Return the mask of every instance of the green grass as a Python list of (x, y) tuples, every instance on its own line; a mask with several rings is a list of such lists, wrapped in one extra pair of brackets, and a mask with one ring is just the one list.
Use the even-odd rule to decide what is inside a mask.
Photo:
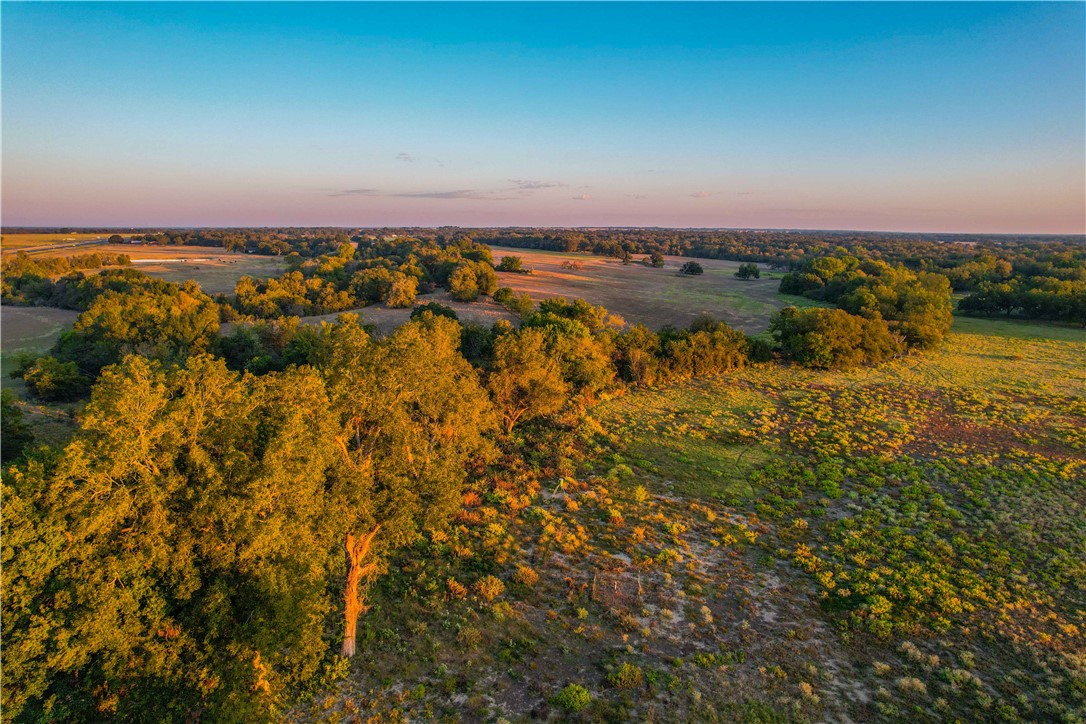
[(1076, 342), (1086, 342), (1086, 327), (1060, 323), (992, 317), (955, 316), (951, 332), (968, 334), (1021, 339), (1049, 339)]

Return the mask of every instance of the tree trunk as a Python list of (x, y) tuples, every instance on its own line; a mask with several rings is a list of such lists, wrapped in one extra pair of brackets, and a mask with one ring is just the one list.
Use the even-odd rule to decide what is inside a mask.
[(380, 525), (376, 525), (370, 532), (357, 537), (347, 532), (344, 548), (346, 558), (347, 572), (344, 595), (345, 603), (345, 631), (341, 651), (341, 656), (352, 657), (356, 650), (356, 629), (358, 617), (368, 608), (364, 605), (364, 597), (359, 588), (362, 578), (373, 573), (376, 569), (376, 563), (370, 562), (363, 565), (363, 561), (368, 554), (373, 539), (380, 529)]

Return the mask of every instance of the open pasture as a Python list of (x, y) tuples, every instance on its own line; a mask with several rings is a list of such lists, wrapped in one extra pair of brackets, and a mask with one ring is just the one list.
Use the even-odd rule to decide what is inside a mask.
[(107, 239), (110, 234), (98, 232), (100, 233), (16, 233), (0, 235), (0, 249), (4, 254), (40, 248), (57, 246), (58, 250), (73, 253), (73, 246), (84, 242), (103, 241)]
[[(766, 277), (763, 267), (763, 279), (741, 280), (733, 277), (741, 262), (666, 256), (663, 268), (652, 268), (642, 263), (640, 256), (626, 265), (617, 259), (583, 254), (542, 251), (492, 246), (495, 262), (506, 256), (519, 256), (532, 274), (499, 272), (500, 283), (518, 292), (527, 292), (536, 300), (560, 296), (585, 299), (623, 317), (630, 324), (643, 324), (653, 329), (668, 325), (685, 326), (700, 315), (707, 314), (749, 334), (765, 331), (771, 314), (787, 305), (803, 306), (813, 304), (808, 300), (777, 295), (779, 280)], [(680, 275), (679, 268), (688, 261), (695, 261), (703, 267), (705, 274), (693, 276)], [(578, 269), (563, 268), (563, 262), (576, 262), (582, 266)]]
[(0, 371), (3, 387), (17, 387), (22, 383), (10, 379), (8, 375), (12, 369), (15, 355), (20, 352), (44, 353), (53, 346), (62, 331), (73, 323), (78, 315), (77, 311), (40, 307), (15, 307), (7, 305), (0, 305)]
[[(722, 378), (635, 391), (598, 406), (594, 411), (608, 441), (648, 489), (671, 500), (723, 502), (733, 513), (754, 514), (769, 527), (759, 539), (764, 555), (755, 569), (820, 602), (800, 620), (801, 629), (823, 618), (840, 631), (853, 690), (841, 692), (851, 717), (897, 720), (908, 710), (938, 719), (997, 709), (1003, 719), (1051, 720), (1083, 713), (1086, 700), (1070, 681), (1081, 674), (1084, 617), (1082, 591), (1086, 542), (1086, 333), (1062, 326), (965, 319), (937, 350), (866, 369), (826, 372), (759, 364)], [(808, 662), (821, 671), (839, 667), (821, 653)], [(969, 688), (961, 687), (962, 671), (969, 671)]]
[[(85, 250), (103, 254), (127, 254), (131, 259), (134, 267), (152, 276), (176, 283), (195, 280), (207, 294), (232, 294), (236, 283), (243, 275), (260, 278), (280, 275), (283, 271), (282, 258), (246, 254), (228, 253), (217, 247), (165, 246), (134, 244), (101, 244)], [(79, 249), (64, 248), (41, 253), (39, 257), (64, 256), (79, 254)]]

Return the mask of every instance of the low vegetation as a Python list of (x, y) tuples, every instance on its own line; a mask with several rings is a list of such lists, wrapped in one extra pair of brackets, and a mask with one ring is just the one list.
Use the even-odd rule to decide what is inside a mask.
[[(838, 251), (806, 260), (782, 280), (780, 290), (835, 307), (788, 307), (773, 317), (767, 334), (752, 337), (707, 316), (681, 328), (629, 325), (600, 305), (559, 296), (535, 301), (500, 284), (490, 250), (469, 239), (323, 241), (313, 232), (305, 252), (289, 251), (281, 278), (240, 281), (233, 296), (208, 296), (194, 283), (172, 284), (126, 269), (51, 278), (49, 294), (82, 312), (48, 355), (29, 359), (16, 371), (39, 401), (77, 421), (66, 441), (37, 441), (10, 393), (3, 400), (4, 715), (6, 719), (404, 720), (582, 717), (591, 720), (861, 720), (998, 718), (1073, 721), (1085, 712), (1082, 489), (1086, 473), (1086, 338), (1046, 339), (1047, 327), (1012, 339), (984, 319), (951, 336), (949, 277)], [(318, 327), (299, 323), (300, 314), (349, 309), (361, 303), (412, 306), (411, 321), (381, 338), (350, 313)], [(439, 286), (459, 300), (489, 295), (520, 323), (462, 324), (449, 307), (413, 298)]]

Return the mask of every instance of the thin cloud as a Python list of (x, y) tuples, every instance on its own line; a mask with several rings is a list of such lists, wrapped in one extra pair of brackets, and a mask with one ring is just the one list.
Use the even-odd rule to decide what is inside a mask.
[(711, 192), (699, 191), (689, 195), (693, 198), (706, 198), (711, 196)]
[(626, 194), (625, 196), (629, 198), (638, 199), (647, 199), (648, 197), (647, 195), (641, 194)]
[(353, 196), (376, 196), (381, 193), (376, 189), (347, 189), (328, 195), (332, 197)]
[(512, 197), (506, 197), (495, 195), (498, 192), (482, 192), (472, 189), (466, 189), (462, 190), (442, 191), (410, 192), (390, 194), (392, 196), (404, 198), (420, 198), (454, 200), (485, 200), (490, 201), (513, 200)]
[(581, 195), (572, 197), (571, 196), (572, 200), (585, 201), (591, 200), (592, 196), (588, 194), (583, 194)]
[(412, 163), (416, 160), (415, 157), (405, 152), (400, 152), (394, 157), (398, 160), (410, 163)]
[(516, 179), (508, 179), (508, 182), (514, 185), (518, 190), (540, 190), (542, 189), (568, 187), (566, 183), (558, 182), (548, 182), (536, 180)]

